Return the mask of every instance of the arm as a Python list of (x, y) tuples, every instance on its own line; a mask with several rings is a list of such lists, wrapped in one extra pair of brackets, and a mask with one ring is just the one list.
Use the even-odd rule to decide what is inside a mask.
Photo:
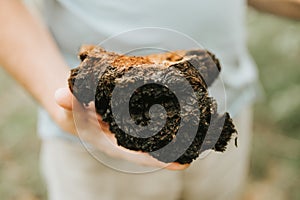
[[(32, 17), (21, 2), (17, 0), (0, 0), (0, 22), (1, 26), (0, 33), (0, 65), (19, 83), (30, 93), (39, 104), (45, 108), (57, 124), (64, 130), (70, 133), (76, 134), (76, 130), (72, 112), (72, 95), (67, 87), (67, 77), (69, 73), (69, 69), (63, 59), (53, 39), (45, 27), (39, 21)], [(181, 165), (177, 163), (173, 163), (167, 166), (167, 165), (158, 161), (145, 153), (141, 153), (133, 152), (119, 148), (116, 144), (112, 145), (107, 138), (113, 138), (110, 140), (115, 141), (112, 135), (107, 128), (99, 134), (98, 124), (97, 119), (86, 120), (90, 118), (86, 115), (81, 117), (89, 128), (87, 136), (88, 141), (102, 151), (114, 157), (122, 158), (140, 164), (145, 165), (165, 167), (172, 170), (182, 170), (190, 165)]]
[(300, 20), (300, 0), (248, 0), (248, 4), (258, 10), (271, 13), (277, 15), (286, 17), (298, 20)]
[[(21, 2), (17, 0), (0, 0), (0, 22), (1, 26), (0, 37), (0, 42), (1, 46), (0, 51), (0, 65), (20, 83), (49, 113), (54, 120), (58, 123), (65, 118), (65, 111), (54, 102), (54, 94), (57, 88), (66, 86), (66, 80), (69, 70), (60, 54), (56, 45), (45, 27), (34, 18), (29, 13)], [(64, 128), (73, 133), (75, 132), (74, 127)]]

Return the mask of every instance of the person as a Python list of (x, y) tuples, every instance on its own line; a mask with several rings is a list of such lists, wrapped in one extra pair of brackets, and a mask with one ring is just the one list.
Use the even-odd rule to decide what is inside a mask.
[[(42, 18), (34, 17), (19, 0), (1, 0), (0, 13), (0, 20), (2, 27), (0, 33), (0, 65), (5, 69), (33, 96), (42, 108), (39, 114), (39, 120), (38, 131), (42, 139), (41, 164), (48, 190), (49, 200), (102, 199), (240, 199), (247, 174), (251, 136), (252, 110), (251, 106), (257, 95), (257, 73), (253, 62), (247, 52), (244, 22), (245, 24), (246, 0), (230, 0), (226, 1), (212, 0), (190, 0), (182, 2), (161, 1), (157, 0), (138, 2), (131, 0), (100, 1), (92, 0), (47, 0), (36, 0)], [(234, 148), (232, 144), (224, 154), (211, 153), (206, 158), (196, 160), (191, 166), (174, 163), (166, 166), (147, 155), (142, 153), (129, 154), (108, 145), (105, 138), (108, 134), (104, 132), (96, 145), (98, 149), (111, 157), (115, 158), (120, 165), (124, 164), (128, 161), (138, 164), (153, 166), (162, 166), (166, 168), (152, 173), (134, 174), (125, 173), (111, 169), (103, 165), (93, 158), (71, 134), (77, 136), (77, 132), (72, 112), (72, 96), (68, 89), (66, 80), (69, 74), (69, 66), (77, 66), (76, 52), (81, 44), (91, 43), (95, 44), (106, 38), (124, 31), (144, 26), (154, 26), (172, 29), (183, 32), (213, 51), (220, 59), (224, 67), (223, 76), (228, 98), (229, 111), (233, 117), (239, 133), (239, 148)], [(248, 0), (250, 5), (263, 11), (297, 19), (300, 19), (300, 2), (296, 0), (279, 0), (275, 2), (268, 0)], [(92, 125), (95, 121), (86, 118), (86, 123)]]

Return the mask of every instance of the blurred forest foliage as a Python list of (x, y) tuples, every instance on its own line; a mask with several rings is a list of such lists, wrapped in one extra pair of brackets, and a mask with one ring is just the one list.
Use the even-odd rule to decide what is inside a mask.
[[(258, 65), (262, 84), (265, 90), (265, 98), (255, 105), (255, 116), (253, 146), (249, 180), (244, 199), (249, 200), (264, 200), (268, 199), (277, 200), (300, 200), (300, 136), (299, 132), (300, 128), (300, 34), (300, 22), (280, 18), (250, 10), (248, 18), (249, 40), (249, 49)], [(27, 94), (1, 69), (0, 74), (0, 103), (1, 107), (0, 118), (0, 198), (6, 200), (31, 200), (46, 199), (46, 193), (39, 170), (39, 160), (38, 155), (40, 142), (36, 135), (36, 114), (37, 106)]]
[(265, 95), (264, 99), (256, 104), (255, 109), (254, 133), (250, 178), (248, 189), (248, 199), (296, 200), (300, 199), (300, 192), (299, 188), (300, 182), (300, 83), (300, 22), (259, 13), (251, 10), (248, 17), (249, 41), (249, 49), (259, 68), (260, 76), (262, 84), (265, 90)]

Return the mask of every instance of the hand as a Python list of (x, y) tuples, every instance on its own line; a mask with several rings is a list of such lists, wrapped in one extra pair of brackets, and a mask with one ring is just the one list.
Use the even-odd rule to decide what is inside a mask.
[[(123, 147), (117, 145), (117, 142), (114, 136), (109, 130), (109, 125), (101, 120), (100, 116), (95, 114), (94, 106), (95, 105), (91, 104), (87, 107), (83, 107), (74, 97), (68, 88), (61, 88), (56, 91), (55, 96), (56, 101), (58, 105), (62, 108), (60, 113), (58, 113), (57, 121), (61, 128), (66, 131), (75, 135), (80, 135), (80, 138), (89, 143), (101, 151), (109, 155), (110, 156), (123, 159), (142, 165), (157, 167), (162, 167), (171, 170), (182, 170), (188, 167), (190, 165), (188, 164), (183, 165), (175, 162), (166, 164), (154, 158), (146, 153), (129, 150)], [(84, 124), (84, 130), (82, 129), (81, 124)], [(75, 121), (74, 116), (76, 116), (76, 120)], [(76, 125), (78, 126), (76, 129)]]

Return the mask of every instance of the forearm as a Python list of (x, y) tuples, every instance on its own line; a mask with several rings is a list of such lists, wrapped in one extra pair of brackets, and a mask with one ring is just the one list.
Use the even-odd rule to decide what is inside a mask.
[(253, 7), (261, 11), (268, 12), (273, 14), (291, 18), (294, 19), (300, 20), (300, 0), (248, 0), (248, 4)]
[(8, 73), (12, 75), (43, 107), (47, 109), (50, 114), (54, 116), (56, 111), (60, 109), (56, 104), (54, 100), (54, 94), (56, 89), (60, 87), (66, 86), (66, 78), (68, 73), (68, 69), (61, 56), (53, 40), (47, 30), (37, 20), (33, 18), (20, 1), (14, 0), (0, 0), (0, 22), (1, 26), (0, 35), (0, 42), (1, 46), (0, 51), (0, 66), (4, 67)]

